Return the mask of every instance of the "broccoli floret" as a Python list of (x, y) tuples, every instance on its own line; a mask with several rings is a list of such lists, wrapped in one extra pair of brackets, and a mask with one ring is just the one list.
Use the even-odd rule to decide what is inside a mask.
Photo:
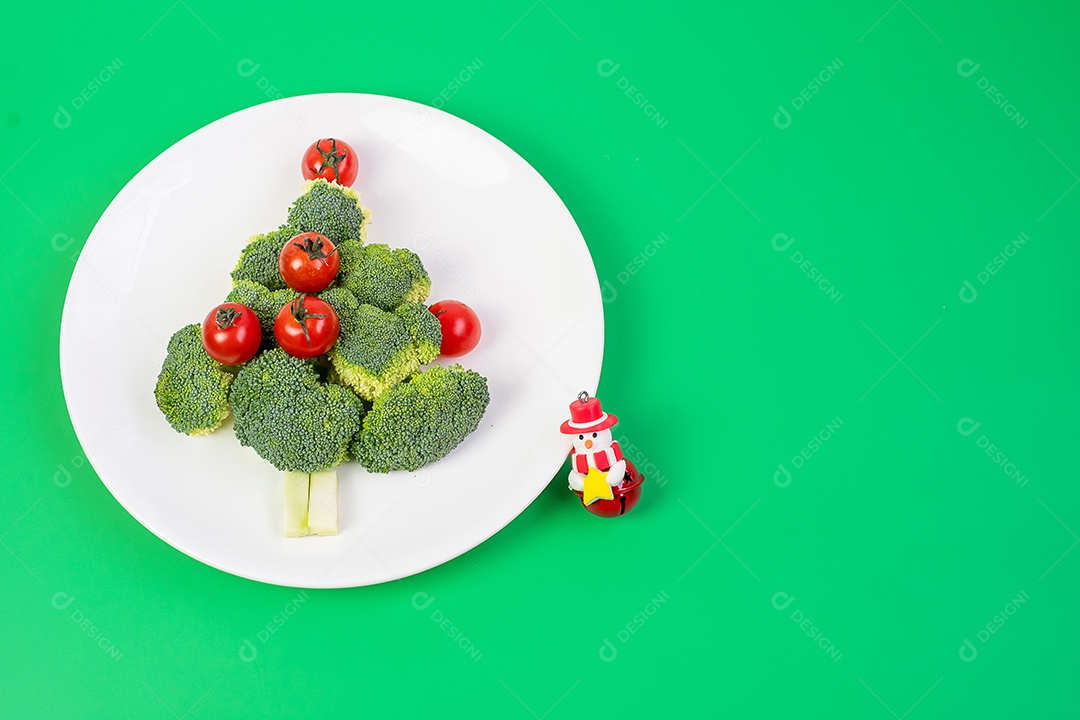
[(333, 287), (318, 294), (318, 296), (333, 308), (339, 319), (339, 323), (343, 329), (350, 329), (356, 326), (356, 314), (361, 304), (350, 291), (342, 287)]
[(348, 324), (343, 323), (339, 337), (329, 354), (329, 358), (340, 380), (352, 388), (362, 399), (372, 400), (386, 389), (418, 371), (419, 361), (405, 322), (401, 317), (368, 304), (361, 304)]
[(279, 272), (279, 258), (282, 247), (294, 234), (286, 230), (278, 230), (267, 233), (253, 236), (242, 251), (237, 264), (231, 274), (234, 284), (246, 280), (260, 284), (272, 291), (287, 288)]
[(340, 263), (338, 279), (338, 284), (341, 284), (341, 279), (357, 270), (364, 258), (364, 247), (363, 243), (355, 239), (350, 239), (336, 245), (337, 252), (339, 257)]
[(351, 188), (317, 178), (306, 183), (303, 192), (290, 207), (286, 224), (281, 229), (296, 234), (300, 232), (318, 232), (328, 237), (337, 245), (351, 239), (364, 242), (367, 232), (366, 225), (371, 212), (362, 205), (359, 195)]
[(489, 401), (489, 394), (485, 377), (456, 365), (445, 367), (436, 365), (404, 382), (400, 383), (379, 396), (364, 419), (363, 428), (353, 441), (351, 451), (365, 468), (374, 472), (386, 472), (394, 470), (415, 470), (446, 455), (477, 428)]
[(423, 303), (429, 298), (431, 287), (431, 280), (418, 255), (409, 250), (400, 248), (393, 251), (398, 259), (408, 270), (413, 279), (413, 283), (402, 298), (402, 302)]
[(228, 391), (234, 376), (223, 370), (221, 365), (209, 357), (203, 348), (200, 324), (191, 324), (182, 328), (171, 337), (155, 389), (155, 401), (170, 425), (178, 432), (193, 435), (208, 434), (219, 428), (229, 414)]
[(248, 280), (242, 280), (237, 282), (226, 298), (226, 302), (235, 302), (243, 304), (251, 308), (259, 319), (262, 330), (263, 344), (264, 349), (276, 346), (276, 342), (273, 328), (275, 319), (282, 307), (300, 295), (288, 287), (278, 290), (271, 290), (259, 283)]
[(416, 254), (404, 248), (392, 249), (382, 243), (358, 246), (347, 245), (344, 252), (338, 281), (339, 285), (350, 290), (361, 303), (370, 304), (385, 310), (392, 310), (404, 302), (424, 302), (430, 292), (430, 279), (419, 258)]
[(394, 312), (404, 320), (416, 349), (418, 361), (422, 364), (430, 362), (439, 355), (442, 338), (441, 323), (425, 304), (408, 302), (400, 305)]
[(278, 347), (261, 353), (238, 371), (229, 394), (235, 418), (235, 433), (241, 444), (252, 448), (263, 458), (282, 471), (293, 470), (312, 473), (338, 465), (345, 460), (351, 439), (360, 429), (365, 411), (360, 400), (348, 387), (321, 382), (310, 362), (289, 355)]

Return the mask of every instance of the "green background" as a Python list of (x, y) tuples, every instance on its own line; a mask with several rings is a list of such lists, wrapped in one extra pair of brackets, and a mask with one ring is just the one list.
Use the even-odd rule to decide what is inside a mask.
[[(1080, 101), (1071, 78), (1080, 62), (1075, 4), (869, 2), (813, 7), (794, 2), (729, 7), (536, 1), (458, 5), (248, 3), (161, 0), (121, 11), (86, 3), (23, 4), (4, 10), (0, 210), (6, 226), (7, 329), (2, 335), (4, 501), (0, 505), (0, 562), (4, 716), (24, 718), (370, 717), (374, 716), (645, 717), (670, 713), (731, 717), (1077, 717), (1080, 495), (1077, 491), (1077, 220), (1080, 213)], [(66, 412), (58, 370), (57, 333), (74, 254), (120, 188), (163, 149), (219, 117), (274, 98), (330, 91), (381, 93), (438, 105), (496, 135), (534, 165), (561, 195), (587, 238), (607, 300), (605, 364), (598, 397), (623, 420), (615, 432), (649, 476), (641, 506), (622, 520), (595, 519), (575, 504), (562, 475), (508, 527), (472, 552), (421, 575), (370, 588), (304, 592), (231, 577), (172, 550), (123, 511), (84, 460)], [(243, 184), (243, 159), (222, 155), (223, 169)], [(1006, 109), (984, 92), (991, 84), (1008, 100)]]

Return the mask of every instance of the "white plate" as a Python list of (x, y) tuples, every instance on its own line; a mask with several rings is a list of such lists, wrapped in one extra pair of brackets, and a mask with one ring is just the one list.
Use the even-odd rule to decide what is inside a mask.
[[(73, 425), (90, 462), (113, 495), (145, 527), (184, 553), (229, 573), (269, 583), (301, 587), (359, 587), (403, 577), (448, 561), (491, 537), (530, 504), (557, 472), (570, 448), (558, 430), (579, 390), (596, 390), (603, 354), (603, 308), (596, 273), (580, 231), (556, 193), (530, 165), (500, 141), (461, 119), (416, 103), (374, 95), (322, 94), (276, 101), (237, 112), (193, 133), (161, 154), (125, 186), (95, 225), (76, 266), (65, 302), (59, 345), (63, 386)], [(368, 474), (353, 461), (340, 467), (340, 536), (282, 538), (282, 474), (236, 441), (231, 425), (208, 437), (175, 434), (156, 408), (152, 392), (170, 334), (187, 323), (198, 322), (231, 288), (229, 273), (249, 235), (277, 228), (301, 188), (300, 157), (311, 141), (329, 135), (351, 142), (362, 162), (355, 187), (372, 213), (368, 241), (411, 248), (421, 256), (432, 278), (432, 299), (462, 299), (476, 310), (484, 327), (480, 346), (459, 362), (488, 377), (491, 401), (480, 428), (446, 458), (415, 473)]]

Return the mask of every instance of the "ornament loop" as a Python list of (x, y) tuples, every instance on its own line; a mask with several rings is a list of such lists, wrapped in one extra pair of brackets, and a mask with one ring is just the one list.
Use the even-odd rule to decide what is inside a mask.
[(580, 402), (584, 403), (589, 400), (589, 396), (588, 392), (583, 390), (579, 393), (577, 397)]

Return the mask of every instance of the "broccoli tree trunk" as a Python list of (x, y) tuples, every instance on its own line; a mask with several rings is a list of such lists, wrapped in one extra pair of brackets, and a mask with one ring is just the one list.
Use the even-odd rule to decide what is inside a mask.
[(283, 515), (285, 537), (302, 537), (310, 535), (334, 535), (338, 533), (338, 484), (336, 470), (330, 469), (309, 474), (297, 471), (284, 472)]

